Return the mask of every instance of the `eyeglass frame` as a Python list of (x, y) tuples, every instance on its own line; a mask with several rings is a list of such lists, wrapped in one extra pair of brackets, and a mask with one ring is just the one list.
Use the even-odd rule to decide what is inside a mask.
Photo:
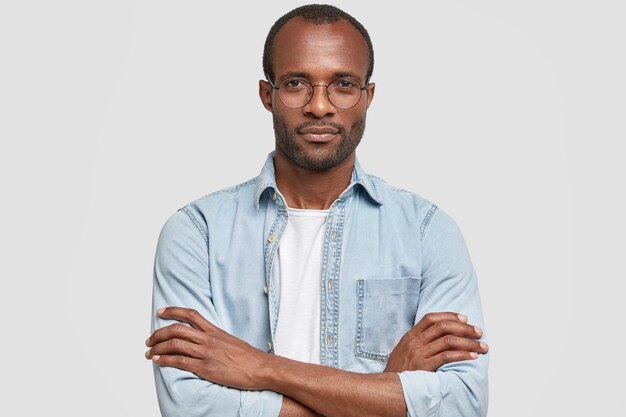
[[(360, 101), (362, 96), (362, 92), (370, 85), (369, 80), (367, 80), (365, 86), (361, 87), (359, 81), (355, 79), (354, 82), (356, 82), (361, 92), (358, 99), (355, 104), (350, 107), (345, 108), (336, 106), (333, 102), (330, 97), (330, 93), (328, 87), (332, 84), (345, 77), (339, 77), (330, 83), (326, 85), (322, 84), (310, 84), (312, 89), (311, 94), (306, 103), (301, 106), (297, 107), (291, 107), (286, 104), (282, 99), (280, 95), (280, 87), (276, 87), (273, 83), (271, 79), (268, 74), (265, 74), (267, 79), (270, 84), (272, 88), (279, 91), (279, 100), (287, 107), (291, 109), (299, 109), (304, 107), (309, 104), (313, 97), (315, 92), (314, 88), (320, 86), (325, 87), (326, 92), (326, 96), (329, 102), (336, 108), (342, 110), (348, 110), (354, 108)], [(283, 83), (291, 78), (299, 78), (297, 77), (291, 77), (287, 78), (280, 83), (282, 85)]]

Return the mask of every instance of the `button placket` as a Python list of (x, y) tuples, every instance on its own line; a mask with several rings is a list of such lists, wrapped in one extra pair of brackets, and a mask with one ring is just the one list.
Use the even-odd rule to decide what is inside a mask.
[(322, 309), (322, 317), (323, 319), (321, 328), (323, 332), (322, 339), (325, 345), (322, 349), (322, 353), (323, 365), (338, 367), (337, 348), (337, 341), (335, 336), (338, 330), (338, 286), (336, 281), (339, 277), (339, 269), (341, 258), (341, 231), (343, 227), (344, 217), (344, 209), (345, 201), (339, 198), (331, 207), (327, 221), (328, 232), (324, 248), (324, 267), (323, 278), (327, 284), (323, 286)]
[(281, 236), (284, 231), (288, 218), (286, 210), (277, 203), (278, 209), (277, 216), (273, 223), (266, 240), (265, 251), (266, 271), (266, 278), (263, 290), (268, 297), (268, 301), (270, 312), (270, 336), (273, 341), (275, 333), (278, 313), (278, 300), (273, 290), (272, 276), (273, 274), (273, 266), (277, 249)]

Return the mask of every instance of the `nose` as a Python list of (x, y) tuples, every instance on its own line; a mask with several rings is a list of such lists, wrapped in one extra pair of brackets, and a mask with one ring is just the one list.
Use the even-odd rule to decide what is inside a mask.
[(325, 85), (314, 85), (311, 99), (303, 108), (303, 112), (307, 115), (313, 116), (317, 118), (321, 118), (335, 114), (337, 109), (328, 99), (326, 87)]

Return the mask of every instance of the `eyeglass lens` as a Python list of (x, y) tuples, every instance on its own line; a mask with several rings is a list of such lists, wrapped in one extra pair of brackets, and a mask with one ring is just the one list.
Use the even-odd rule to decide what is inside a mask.
[[(336, 107), (342, 109), (348, 109), (355, 106), (359, 102), (362, 92), (361, 87), (358, 82), (350, 79), (338, 79), (329, 84), (326, 88), (326, 92), (329, 100)], [(294, 108), (299, 108), (305, 106), (312, 98), (314, 91), (314, 87), (309, 81), (301, 79), (292, 79), (285, 79), (280, 85), (279, 90), (279, 96), (281, 100), (287, 107)]]

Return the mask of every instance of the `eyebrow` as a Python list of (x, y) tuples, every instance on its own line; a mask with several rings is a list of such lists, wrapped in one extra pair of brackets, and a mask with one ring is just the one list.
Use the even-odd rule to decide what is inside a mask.
[(355, 78), (360, 80), (360, 77), (354, 73), (350, 72), (336, 72), (335, 75), (337, 77), (350, 77)]
[[(303, 78), (310, 79), (311, 77), (310, 73), (304, 72), (295, 72), (291, 71), (293, 72), (288, 72), (281, 77), (281, 79), (292, 78), (290, 77)], [(358, 80), (362, 80), (359, 76), (352, 72), (346, 71), (338, 71), (340, 72), (335, 72), (335, 76), (339, 78), (347, 77), (351, 77), (356, 79)]]
[(310, 74), (305, 72), (288, 72), (282, 76), (281, 79), (289, 78), (294, 77), (301, 78), (305, 78), (310, 79)]

